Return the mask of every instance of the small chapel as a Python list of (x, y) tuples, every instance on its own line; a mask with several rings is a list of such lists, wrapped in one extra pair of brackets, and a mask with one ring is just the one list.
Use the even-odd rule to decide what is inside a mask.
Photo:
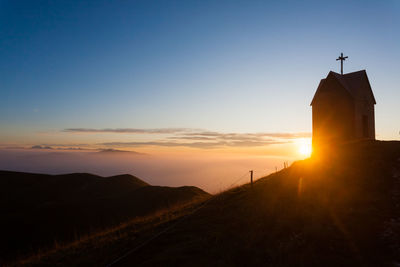
[(313, 98), (311, 103), (312, 109), (312, 138), (313, 148), (319, 147), (330, 144), (339, 144), (362, 139), (375, 139), (375, 129), (374, 106), (376, 103), (366, 71), (364, 70), (343, 74), (343, 61), (348, 57), (344, 57), (343, 52), (337, 60), (341, 60), (341, 74), (331, 71), (328, 73), (327, 77), (321, 80)]

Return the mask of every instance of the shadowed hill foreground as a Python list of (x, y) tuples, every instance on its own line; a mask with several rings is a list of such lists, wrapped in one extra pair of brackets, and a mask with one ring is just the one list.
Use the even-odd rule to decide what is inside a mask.
[[(114, 262), (113, 266), (297, 266), (397, 266), (400, 262), (400, 142), (365, 141), (344, 146), (324, 159), (310, 159), (294, 163), (291, 167), (258, 180), (253, 187), (246, 185), (238, 187), (215, 196), (208, 200), (137, 221), (131, 221), (117, 229), (83, 240), (70, 246), (28, 259), (25, 263), (33, 265), (106, 265)], [(115, 262), (122, 255), (126, 256)]]
[(178, 205), (200, 199), (208, 198), (209, 194), (198, 188), (186, 186), (177, 188), (156, 186), (151, 186), (138, 178), (130, 175), (120, 175), (109, 177), (104, 177), (83, 173), (78, 173), (62, 175), (50, 175), (0, 171), (0, 212), (1, 216), (0, 227), (0, 262), (11, 260), (16, 257), (21, 257), (26, 254), (51, 247), (58, 243), (71, 242), (101, 230), (117, 226), (124, 221)]

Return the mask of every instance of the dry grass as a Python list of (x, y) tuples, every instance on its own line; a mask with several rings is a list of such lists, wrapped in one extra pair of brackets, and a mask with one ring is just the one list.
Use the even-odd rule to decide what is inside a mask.
[[(291, 167), (256, 182), (253, 187), (246, 185), (232, 189), (213, 198), (210, 203), (175, 228), (169, 231), (121, 262), (120, 266), (264, 266), (387, 266), (400, 260), (398, 250), (390, 248), (382, 236), (387, 222), (394, 218), (399, 218), (400, 213), (390, 192), (394, 187), (392, 173), (392, 168), (399, 167), (400, 143), (376, 143), (353, 144), (336, 155), (331, 155), (323, 161), (307, 160), (295, 163)], [(399, 240), (394, 240), (393, 245), (398, 248)]]
[(209, 194), (196, 187), (173, 187), (150, 186), (136, 178), (128, 175), (123, 175), (107, 178), (98, 177), (89, 174), (49, 175), (0, 171), (0, 265), (37, 252), (38, 250), (47, 251), (55, 247), (62, 247), (76, 240), (84, 239), (106, 229), (117, 227), (121, 222), (128, 221), (134, 218), (151, 214), (158, 210), (168, 209), (179, 203), (185, 203), (199, 197), (208, 197)]
[[(97, 255), (102, 255), (104, 250), (107, 252), (107, 256), (99, 260), (98, 264), (104, 264), (119, 256), (124, 249), (126, 249), (126, 243), (130, 246), (139, 243), (158, 229), (166, 226), (192, 212), (207, 199), (203, 198), (197, 198), (190, 202), (176, 204), (168, 208), (159, 210), (152, 214), (147, 216), (138, 217), (120, 224), (116, 226), (90, 234), (77, 237), (75, 241), (63, 243), (55, 241), (53, 247), (46, 250), (40, 250), (26, 257), (21, 258), (4, 266), (35, 265), (47, 265), (51, 266), (55, 260), (58, 266), (69, 266), (73, 263), (82, 263), (84, 257), (89, 259), (90, 264), (93, 265), (93, 259), (97, 258)], [(114, 253), (110, 253), (109, 247), (113, 247)], [(63, 263), (58, 262), (62, 259)]]

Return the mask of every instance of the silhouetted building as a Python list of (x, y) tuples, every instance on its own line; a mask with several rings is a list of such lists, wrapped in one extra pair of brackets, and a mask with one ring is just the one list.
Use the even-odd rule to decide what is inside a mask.
[(342, 75), (334, 72), (330, 71), (326, 78), (321, 80), (316, 92), (311, 103), (312, 108), (313, 140), (313, 147), (317, 149), (320, 145), (342, 143), (359, 139), (375, 139), (375, 131), (374, 108), (376, 102), (365, 70), (355, 72)]

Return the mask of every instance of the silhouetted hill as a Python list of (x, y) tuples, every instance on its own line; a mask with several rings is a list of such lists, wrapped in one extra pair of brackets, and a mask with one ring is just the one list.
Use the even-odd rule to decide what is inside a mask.
[(151, 186), (138, 178), (131, 175), (119, 175), (106, 178), (86, 173), (77, 173), (61, 175), (50, 175), (0, 171), (0, 212), (1, 216), (0, 227), (0, 259), (9, 259), (15, 256), (24, 254), (28, 251), (34, 251), (41, 247), (52, 246), (55, 241), (60, 242), (77, 239), (82, 235), (86, 235), (99, 230), (113, 226), (137, 216), (142, 216), (177, 204), (191, 201), (197, 198), (209, 197), (207, 193), (196, 187), (180, 187), (176, 188), (156, 186)]
[[(253, 187), (247, 184), (215, 196), (197, 211), (198, 203), (191, 209), (185, 210), (168, 220), (160, 216), (161, 225), (150, 221), (147, 225), (153, 223), (152, 228), (140, 227), (140, 223), (133, 222), (118, 230), (123, 236), (114, 231), (53, 252), (39, 259), (27, 261), (31, 264), (43, 264), (67, 266), (80, 264), (87, 265), (106, 265), (133, 248), (138, 248), (113, 266), (293, 266), (397, 266), (400, 262), (400, 142), (365, 141), (346, 145), (320, 159), (315, 158), (297, 162), (288, 168), (256, 181)], [(166, 229), (162, 234), (157, 234)]]
[[(77, 173), (61, 175), (50, 175), (14, 172), (4, 171), (0, 171), (0, 192), (3, 197), (7, 195), (7, 200), (12, 203), (16, 203), (20, 202), (35, 206), (39, 205), (43, 202), (62, 200), (72, 198), (76, 200), (81, 199), (89, 199), (98, 196), (106, 196), (112, 194), (126, 192), (144, 186), (148, 186), (148, 184), (134, 176), (128, 175), (119, 175), (106, 178), (86, 173)], [(5, 194), (11, 192), (13, 194)], [(4, 204), (3, 200), (1, 203)]]

